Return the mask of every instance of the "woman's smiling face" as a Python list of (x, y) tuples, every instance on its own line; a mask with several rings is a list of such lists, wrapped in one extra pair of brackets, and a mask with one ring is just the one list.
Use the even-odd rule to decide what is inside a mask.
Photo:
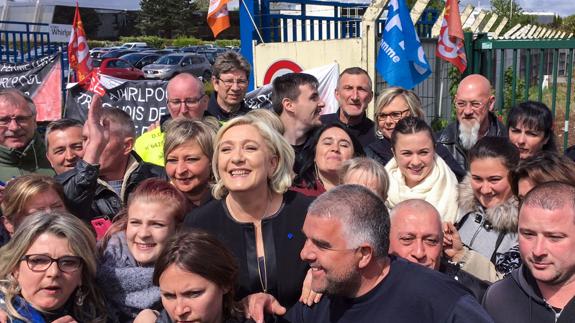
[(397, 134), (397, 139), (394, 146), (394, 155), (399, 168), (405, 179), (405, 182), (408, 187), (414, 187), (425, 179), (431, 172), (435, 164), (434, 158), (435, 152), (433, 141), (430, 135), (427, 131), (419, 131), (419, 132), (407, 134)]

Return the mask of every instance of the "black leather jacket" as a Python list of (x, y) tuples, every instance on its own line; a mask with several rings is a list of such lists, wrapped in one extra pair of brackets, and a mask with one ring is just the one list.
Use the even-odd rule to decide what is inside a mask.
[[(451, 123), (442, 131), (437, 135), (437, 144), (440, 144), (448, 150), (464, 170), (469, 170), (467, 151), (461, 145), (459, 138), (459, 122), (457, 121)], [(490, 122), (490, 126), (486, 136), (508, 137), (508, 133), (506, 128), (497, 118), (493, 113), (489, 112), (488, 117)]]
[(73, 169), (56, 176), (55, 179), (63, 185), (65, 194), (68, 200), (70, 211), (83, 220), (88, 222), (95, 218), (104, 217), (113, 218), (122, 208), (129, 195), (136, 187), (140, 182), (148, 178), (158, 177), (163, 179), (167, 179), (164, 168), (144, 162), (134, 151), (130, 156), (138, 163), (137, 167), (132, 170), (127, 180), (123, 185), (125, 187), (124, 192), (124, 196), (120, 196), (106, 185), (100, 180), (98, 180), (99, 172), (99, 166), (89, 164), (80, 159)]

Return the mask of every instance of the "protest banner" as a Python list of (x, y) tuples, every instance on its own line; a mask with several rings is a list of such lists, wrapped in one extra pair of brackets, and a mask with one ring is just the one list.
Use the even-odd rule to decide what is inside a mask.
[[(146, 80), (128, 81), (100, 74), (100, 83), (107, 91), (102, 97), (104, 107), (110, 107), (119, 108), (129, 113), (134, 121), (138, 135), (144, 133), (150, 124), (160, 120), (161, 116), (168, 113), (166, 91), (167, 81), (153, 80)], [(333, 95), (336, 86), (339, 73), (337, 63), (308, 70), (304, 72), (314, 75), (319, 81), (319, 88), (320, 96), (326, 103), (326, 109), (321, 113), (331, 113), (337, 111), (337, 102)], [(85, 122), (93, 93), (77, 84), (69, 87), (65, 111), (65, 117), (84, 121)], [(248, 107), (255, 109), (263, 108), (272, 110), (271, 96), (272, 90), (271, 83), (246, 94), (245, 101)]]
[[(114, 81), (116, 86), (112, 88), (107, 88), (106, 93), (102, 96), (103, 106), (106, 108), (112, 107), (121, 109), (127, 112), (132, 118), (135, 124), (138, 136), (145, 131), (149, 125), (160, 119), (161, 115), (168, 114), (165, 89), (168, 82), (158, 80), (132, 81), (122, 80), (111, 78), (105, 75), (100, 75), (105, 88), (110, 78)], [(86, 120), (93, 93), (80, 86), (76, 85), (68, 90), (68, 95), (66, 103), (65, 117), (83, 121)]]
[(48, 121), (60, 119), (62, 114), (62, 77), (60, 52), (53, 55), (46, 56), (35, 61), (17, 64), (9, 63), (0, 63), (0, 88), (16, 88), (22, 91), (31, 97), (35, 104), (37, 112), (37, 121)]

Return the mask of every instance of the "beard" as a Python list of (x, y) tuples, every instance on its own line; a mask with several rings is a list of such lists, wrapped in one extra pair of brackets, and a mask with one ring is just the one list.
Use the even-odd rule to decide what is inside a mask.
[(474, 121), (470, 126), (468, 123), (464, 123), (460, 122), (459, 125), (459, 137), (461, 144), (465, 150), (468, 150), (475, 145), (479, 138), (479, 133), (480, 125), (478, 121)]

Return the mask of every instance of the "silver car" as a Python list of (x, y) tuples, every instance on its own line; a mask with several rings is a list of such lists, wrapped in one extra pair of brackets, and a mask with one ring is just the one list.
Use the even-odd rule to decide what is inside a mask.
[(146, 79), (169, 79), (177, 74), (186, 72), (191, 73), (198, 77), (202, 77), (205, 81), (211, 78), (211, 66), (207, 59), (202, 55), (182, 53), (177, 54), (169, 54), (161, 57), (152, 64), (145, 66), (142, 70), (144, 73)]

